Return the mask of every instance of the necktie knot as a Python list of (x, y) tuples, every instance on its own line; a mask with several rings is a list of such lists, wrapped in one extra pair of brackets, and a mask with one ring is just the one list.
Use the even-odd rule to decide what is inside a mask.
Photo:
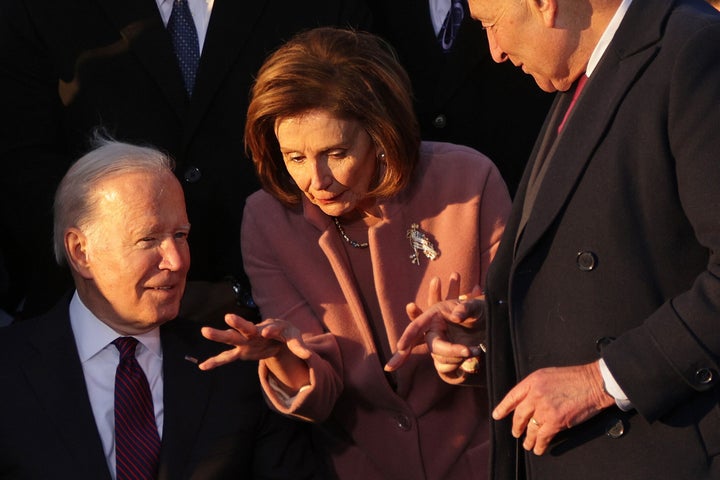
[(444, 52), (448, 52), (451, 48), (455, 38), (460, 28), (464, 15), (465, 9), (464, 4), (464, 0), (451, 0), (451, 6), (438, 34), (438, 39)]
[(136, 349), (138, 342), (137, 338), (131, 337), (119, 337), (112, 342), (116, 347), (120, 354), (120, 362), (126, 361), (130, 357), (134, 358)]

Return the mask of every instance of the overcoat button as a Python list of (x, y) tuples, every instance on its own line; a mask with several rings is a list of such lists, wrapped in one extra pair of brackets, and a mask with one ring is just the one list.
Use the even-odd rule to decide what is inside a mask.
[(696, 372), (695, 376), (698, 383), (705, 385), (711, 383), (713, 380), (713, 373), (711, 369), (705, 368), (701, 368)]
[(184, 180), (188, 183), (196, 183), (202, 178), (202, 173), (200, 169), (196, 167), (192, 166), (185, 171), (184, 176)]
[(597, 340), (596, 341), (596, 349), (599, 353), (606, 346), (610, 344), (611, 342), (615, 340), (615, 338), (613, 337), (602, 337)]
[(620, 419), (612, 419), (608, 424), (606, 431), (606, 435), (611, 438), (617, 439), (624, 435), (625, 431), (625, 427), (623, 421)]
[(447, 124), (447, 119), (445, 115), (441, 114), (439, 114), (434, 118), (433, 122), (433, 126), (436, 128), (444, 128)]
[(598, 262), (597, 257), (593, 252), (584, 251), (577, 254), (576, 262), (578, 267), (581, 271), (591, 271), (596, 268)]
[(412, 425), (411, 421), (409, 417), (403, 414), (399, 414), (395, 417), (396, 419), (398, 428), (399, 428), (404, 431), (408, 431), (412, 429)]

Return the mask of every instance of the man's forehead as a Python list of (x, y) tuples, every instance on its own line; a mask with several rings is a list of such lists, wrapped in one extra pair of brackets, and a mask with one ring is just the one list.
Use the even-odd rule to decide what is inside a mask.
[(507, 2), (507, 0), (468, 0), (468, 5), (472, 18), (479, 20), (485, 20), (483, 21), (492, 20), (497, 15), (498, 15), (502, 8)]

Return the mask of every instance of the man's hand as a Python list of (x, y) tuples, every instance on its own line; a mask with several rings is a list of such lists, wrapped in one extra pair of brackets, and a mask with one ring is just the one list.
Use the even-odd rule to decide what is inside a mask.
[(605, 392), (598, 362), (576, 366), (538, 369), (516, 385), (497, 406), (492, 413), (494, 419), (498, 421), (514, 411), (512, 425), (512, 435), (518, 439), (525, 433), (523, 448), (538, 455), (544, 454), (555, 435), (561, 431), (577, 425), (591, 418), (604, 409), (615, 404), (613, 397)]

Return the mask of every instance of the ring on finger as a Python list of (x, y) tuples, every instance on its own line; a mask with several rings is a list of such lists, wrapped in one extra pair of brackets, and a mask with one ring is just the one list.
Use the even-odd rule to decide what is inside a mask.
[(534, 417), (531, 417), (530, 419), (530, 423), (531, 423), (535, 426), (539, 428), (541, 425), (541, 423), (537, 421)]

